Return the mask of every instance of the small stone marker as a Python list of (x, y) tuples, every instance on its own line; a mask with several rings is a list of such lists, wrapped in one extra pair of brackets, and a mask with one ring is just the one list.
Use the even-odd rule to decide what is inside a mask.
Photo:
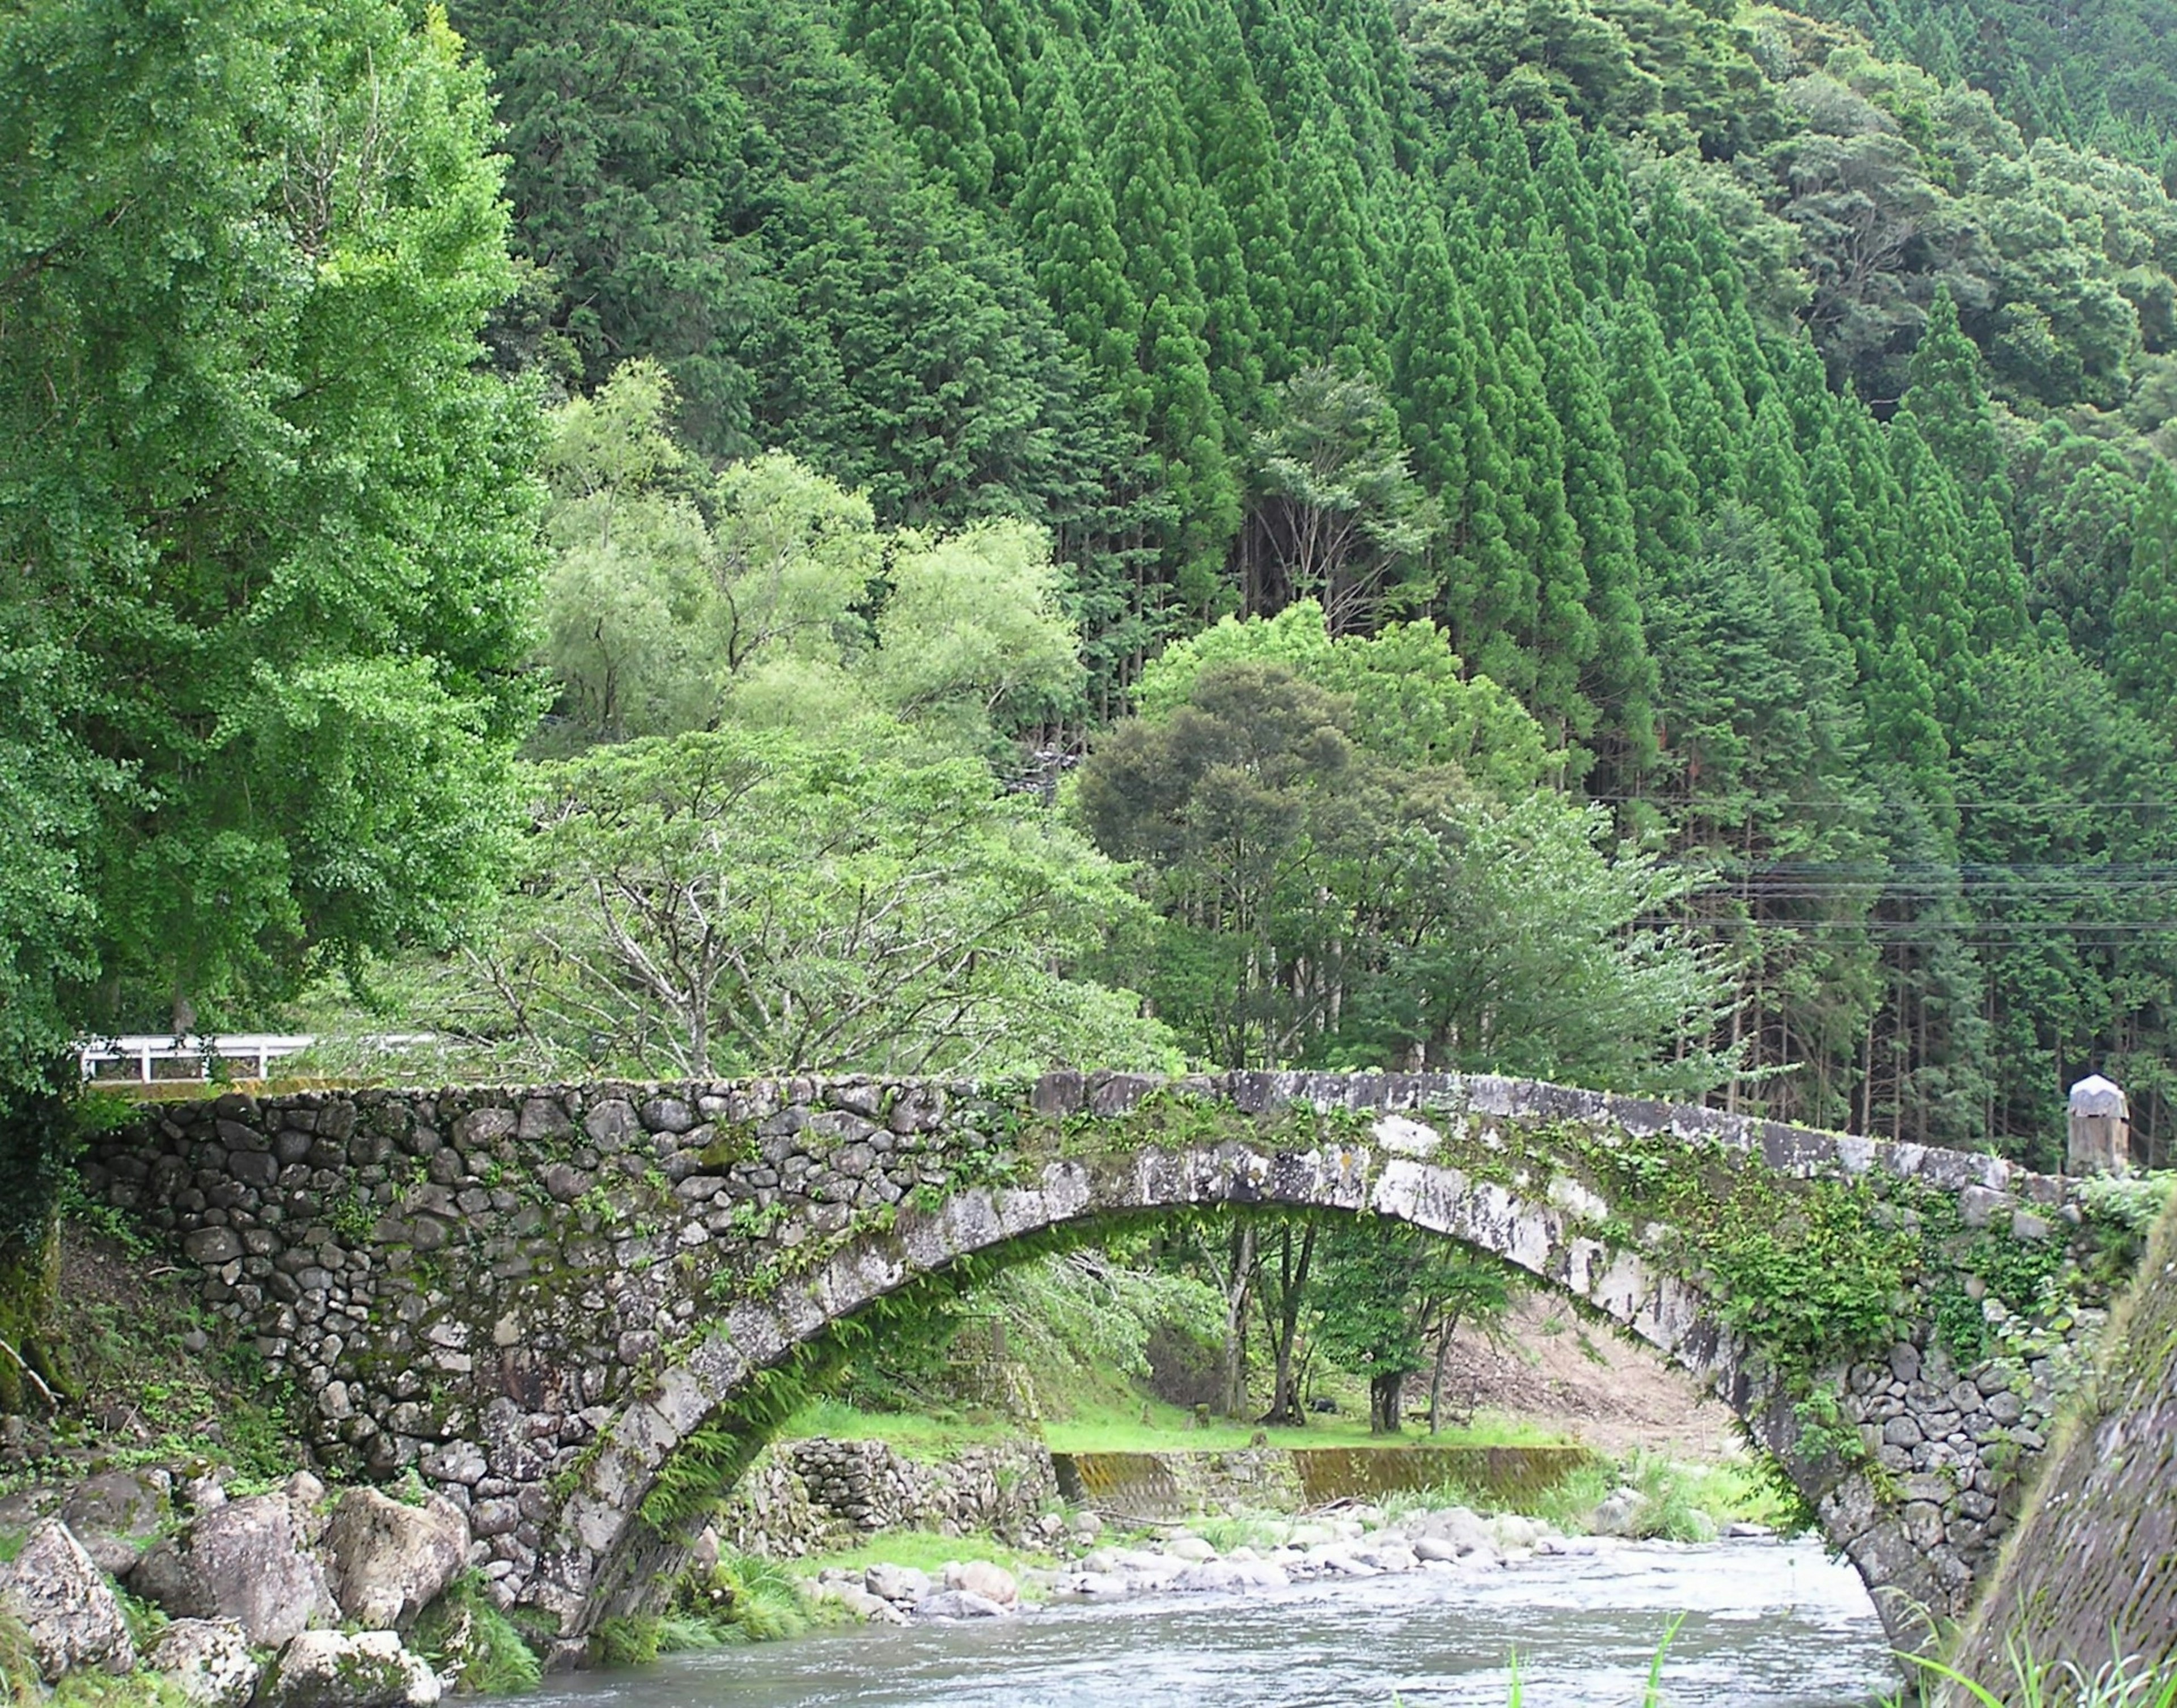
[(2092, 1074), (2072, 1085), (2069, 1097), (2069, 1134), (2066, 1172), (2075, 1176), (2124, 1170), (2130, 1165), (2129, 1109), (2125, 1094), (2116, 1084), (2098, 1074)]

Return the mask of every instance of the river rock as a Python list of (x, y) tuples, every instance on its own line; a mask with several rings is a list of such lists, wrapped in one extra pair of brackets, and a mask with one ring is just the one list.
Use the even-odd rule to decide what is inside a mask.
[(1018, 1600), (1018, 1583), (1011, 1573), (990, 1562), (976, 1560), (947, 1565), (945, 1574), (947, 1589), (961, 1591), (988, 1600), (1002, 1607), (1014, 1607)]
[(1123, 1574), (1110, 1572), (1083, 1571), (1067, 1580), (1067, 1586), (1073, 1594), (1096, 1598), (1113, 1599), (1123, 1597), (1131, 1592), (1131, 1580)]
[(888, 1599), (874, 1594), (853, 1583), (834, 1583), (824, 1586), (823, 1596), (847, 1609), (865, 1623), (907, 1623), (906, 1615)]
[(1419, 1561), (1414, 1551), (1405, 1544), (1383, 1540), (1355, 1550), (1355, 1558), (1383, 1573), (1394, 1574), (1410, 1572), (1417, 1568)]
[(27, 1629), (32, 1655), (43, 1677), (56, 1681), (66, 1672), (95, 1667), (115, 1674), (127, 1673), (135, 1667), (135, 1651), (118, 1599), (100, 1569), (63, 1524), (52, 1518), (41, 1520), (30, 1531), (15, 1560), (0, 1569), (0, 1608), (12, 1613)]
[(377, 1631), (354, 1634), (319, 1630), (303, 1632), (286, 1644), (265, 1680), (258, 1700), (263, 1708), (430, 1708), (439, 1700), (442, 1685), (427, 1662), (404, 1647), (396, 1632)]
[(1636, 1522), (1643, 1498), (1639, 1491), (1629, 1487), (1615, 1489), (1595, 1508), (1589, 1519), (1589, 1528), (1594, 1534), (1629, 1538), (1636, 1533)]
[(150, 1669), (165, 1676), (199, 1708), (244, 1708), (254, 1694), (263, 1670), (252, 1655), (243, 1627), (235, 1619), (184, 1619), (171, 1622), (158, 1636), (145, 1660)]
[(1217, 1558), (1217, 1550), (1203, 1538), (1190, 1536), (1181, 1536), (1168, 1545), (1165, 1552), (1171, 1557), (1191, 1563), (1199, 1563)]
[(1009, 1610), (1004, 1606), (987, 1597), (965, 1590), (945, 1590), (934, 1592), (918, 1603), (914, 1610), (916, 1618), (925, 1620), (978, 1618), (1004, 1616)]
[(1319, 1573), (1344, 1577), (1365, 1578), (1379, 1574), (1376, 1567), (1360, 1558), (1349, 1544), (1335, 1543), (1309, 1550), (1306, 1561), (1311, 1569)]
[(144, 1555), (130, 1576), (131, 1588), (175, 1618), (238, 1619), (252, 1647), (270, 1648), (288, 1642), (317, 1619), (337, 1612), (322, 1567), (308, 1546), (315, 1520), (284, 1491), (231, 1501), (201, 1513), (181, 1532), (160, 1542)]
[(1175, 1591), (1192, 1593), (1243, 1594), (1285, 1587), (1290, 1582), (1287, 1573), (1278, 1566), (1263, 1562), (1238, 1562), (1228, 1559), (1208, 1561), (1193, 1566), (1174, 1580), (1171, 1586)]
[(470, 1526), (459, 1509), (440, 1495), (414, 1507), (390, 1498), (374, 1487), (347, 1490), (335, 1509), (325, 1538), (330, 1588), (344, 1617), (371, 1629), (406, 1630), (426, 1606), (437, 1598), (466, 1564)]
[(87, 1478), (73, 1490), (57, 1515), (101, 1569), (117, 1577), (124, 1576), (136, 1565), (145, 1547), (153, 1542), (172, 1518), (172, 1476), (164, 1469), (150, 1468), (105, 1472)]
[(879, 1563), (866, 1568), (862, 1586), (869, 1593), (892, 1603), (914, 1606), (930, 1592), (931, 1581), (927, 1574), (914, 1568)]

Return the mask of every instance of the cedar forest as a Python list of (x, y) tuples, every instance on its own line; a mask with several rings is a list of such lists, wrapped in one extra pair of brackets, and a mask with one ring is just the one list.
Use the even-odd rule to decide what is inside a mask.
[(2171, 1143), (2177, 809), (2177, 30), (2169, 1), (1852, 0), (1795, 12), (1735, 0), (253, 0), (196, 19), (152, 0), (35, 0), (0, 23), (0, 783), (19, 808), (0, 829), (0, 1016), (19, 1118), (82, 1031), (236, 1023), (440, 1030), (499, 1074), (1301, 1065), (1492, 1069), (1672, 1092), (1821, 1125), (2054, 1160), (2065, 1084), (2096, 1067), (2124, 1083), (2153, 1160)]

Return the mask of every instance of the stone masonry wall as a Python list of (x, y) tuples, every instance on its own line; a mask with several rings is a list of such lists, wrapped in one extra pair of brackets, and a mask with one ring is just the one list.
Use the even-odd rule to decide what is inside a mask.
[[(1747, 1154), (1781, 1183), (1815, 1176), (1870, 1182), (1883, 1214), (1912, 1192), (1950, 1202), (1968, 1225), (2061, 1241), (2077, 1217), (2065, 1186), (2000, 1162), (1530, 1083), (1450, 1076), (1241, 1074), (1177, 1082), (1176, 1090), (1240, 1123), (1198, 1143), (1097, 1137), (1160, 1088), (1145, 1078), (1061, 1073), (1032, 1086), (794, 1078), (701, 1085), (319, 1093), (166, 1105), (95, 1143), (84, 1170), (86, 1188), (167, 1235), (202, 1274), (202, 1298), (296, 1386), (329, 1464), (387, 1476), (409, 1464), (464, 1509), (489, 1548), (494, 1595), (548, 1608), (571, 1635), (641, 1585), (626, 1575), (636, 1510), (682, 1443), (750, 1379), (838, 1318), (918, 1274), (1071, 1220), (1219, 1203), (1372, 1211), (1468, 1241), (1590, 1306), (1707, 1379), (1808, 1484), (1828, 1533), (1869, 1578), (1943, 1614), (1959, 1610), (2000, 1525), (2001, 1503), (2035, 1453), (2064, 1347), (2037, 1363), (1953, 1370), (1923, 1319), (1885, 1357), (1836, 1372), (1837, 1428), (1865, 1438), (1865, 1461), (1822, 1467), (1799, 1452), (1805, 1422), (1762, 1386), (1760, 1350), (1721, 1323), (1700, 1279), (1643, 1250), (1567, 1162), (1537, 1155), (1526, 1183), (1461, 1170), (1449, 1156), (1503, 1154), (1514, 1130), (1580, 1129)], [(1247, 1149), (1248, 1121), (1296, 1102), (1350, 1115), (1332, 1136), (1288, 1151)], [(1022, 1158), (1014, 1136), (1034, 1121), (1053, 1149)]]
[(2087, 1679), (2126, 1660), (2165, 1666), (2177, 1653), (2177, 1204), (2170, 1206), (2156, 1228), (2129, 1303), (2103, 1347), (2094, 1378), (2082, 1392), (2000, 1567), (1957, 1647), (1956, 1667), (2009, 1704), (2022, 1697), (2010, 1662), (2012, 1646), (2041, 1663), (2075, 1665)]

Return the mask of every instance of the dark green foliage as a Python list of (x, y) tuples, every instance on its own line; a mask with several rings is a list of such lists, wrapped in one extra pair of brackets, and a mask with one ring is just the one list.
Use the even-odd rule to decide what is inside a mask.
[[(528, 287), (498, 319), (501, 359), (545, 364), (563, 337), (592, 388), (626, 355), (657, 357), (678, 384), (685, 436), (712, 459), (777, 445), (869, 494), (881, 522), (938, 526), (1004, 515), (1051, 531), (1091, 671), (1083, 710), (1049, 709), (1061, 745), (1118, 718), (1155, 652), (1220, 616), (1320, 598), (1340, 636), (1422, 614), (1447, 632), (1462, 673), (1510, 691), (1541, 728), (1551, 783), (1601, 800), (1618, 829), (1727, 876), (1673, 916), (1730, 966), (1738, 1004), (1701, 1043), (1744, 1062), (1727, 1102), (1933, 1138), (2045, 1144), (2062, 1073), (2115, 1059), (2148, 1083), (2142, 1125), (2165, 1143), (2172, 1122), (2157, 1097), (2170, 975), (2147, 917), (2164, 892), (2146, 838), (2140, 890), (2091, 878), (2125, 837), (2005, 839), (1986, 865), (2060, 865), (2078, 894), (2140, 899), (2108, 942), (2108, 904), (2042, 910), (2041, 894), (1975, 871), (1980, 827), (2021, 793), (1985, 755), (2076, 712), (2123, 767), (2169, 761), (2171, 488), (2163, 455), (2177, 409), (2177, 214), (2163, 184), (2161, 0), (2114, 0), (2063, 33), (2012, 0), (1977, 0), (1972, 29), (1923, 0), (1737, 17), (1693, 0), (1460, 3), (1275, 0), (641, 0), (574, 16), (476, 1), (456, 15), (496, 74)], [(99, 782), (41, 732), (53, 696), (24, 692), (0, 771), (83, 802)], [(1216, 930), (1176, 921), (1156, 952), (1190, 1013), (1240, 987)], [(1339, 1049), (1392, 1052), (1431, 1033), (1430, 996), (1346, 1009)], [(1383, 860), (1413, 827), (1373, 793), (1339, 859)], [(2050, 820), (2087, 821), (2088, 785), (2027, 757)], [(8, 865), (65, 897), (49, 834), (24, 825)], [(74, 951), (66, 906), (22, 913), (55, 966)], [(1276, 950), (1313, 965), (1320, 936)]]

